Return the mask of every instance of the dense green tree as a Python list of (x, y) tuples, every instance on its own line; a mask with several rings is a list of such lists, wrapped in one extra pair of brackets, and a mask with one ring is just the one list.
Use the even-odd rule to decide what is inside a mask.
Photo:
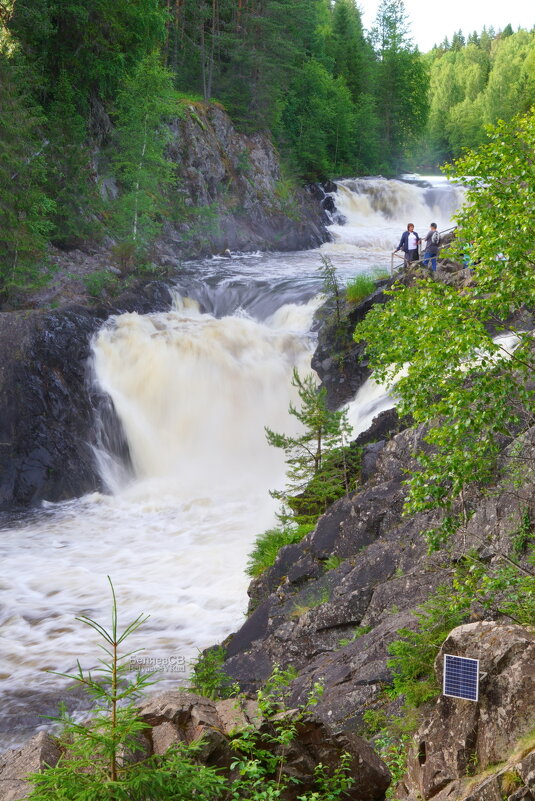
[(318, 389), (311, 375), (301, 378), (295, 369), (292, 384), (297, 390), (300, 402), (299, 408), (290, 404), (289, 413), (299, 421), (301, 432), (295, 436), (281, 434), (266, 428), (268, 443), (285, 451), (287, 468), (285, 489), (271, 492), (272, 496), (282, 501), (282, 511), (279, 516), (283, 523), (293, 521), (299, 524), (314, 523), (318, 516), (336, 499), (348, 493), (355, 475), (355, 452), (349, 448), (350, 436), (350, 427), (347, 420), (347, 413), (327, 410), (325, 389)]
[(459, 51), (464, 47), (466, 43), (465, 38), (461, 29), (453, 34), (451, 45), (451, 50), (455, 51)]
[(472, 148), (481, 145), (485, 138), (485, 126), (496, 122), (500, 119), (510, 120), (515, 114), (527, 110), (535, 101), (534, 54), (535, 34), (521, 30), (508, 36), (491, 38), (491, 32), (484, 29), (480, 37), (470, 36), (468, 44), (446, 52), (434, 51), (425, 57), (430, 73), (430, 100), (429, 119), (425, 137), (425, 147), (436, 152), (438, 161), (458, 156), (464, 148)]
[(360, 14), (354, 0), (336, 0), (332, 14), (332, 39), (333, 73), (335, 77), (343, 77), (352, 94), (353, 100), (357, 101), (361, 94), (371, 92), (372, 86), (373, 51), (364, 36)]
[(89, 4), (78, 0), (16, 0), (12, 17), (9, 22), (10, 29), (20, 43), (23, 55), (40, 76), (41, 99), (45, 102), (63, 70), (69, 75), (76, 75), (78, 97), (84, 104), (85, 113), (92, 94), (104, 99), (112, 98), (125, 75), (145, 55), (164, 41), (166, 10), (159, 0), (92, 0)]
[(377, 69), (377, 94), (378, 106), (381, 122), (381, 133), (385, 163), (391, 169), (399, 169), (403, 155), (409, 142), (423, 130), (427, 116), (427, 94), (428, 80), (424, 64), (417, 50), (413, 48), (409, 33), (409, 24), (403, 0), (382, 0), (377, 13), (376, 26), (372, 33), (378, 60)]
[(305, 63), (290, 86), (282, 113), (279, 136), (297, 172), (308, 180), (312, 180), (351, 171), (355, 163), (355, 114), (350, 92), (342, 78), (334, 79), (318, 61), (311, 59)]
[[(532, 156), (535, 148), (535, 113), (500, 124), (491, 132), (487, 144), (456, 162), (455, 172), (468, 185), (466, 202), (457, 218), (462, 233), (452, 253), (460, 259), (468, 244), (477, 284), (460, 292), (442, 283), (426, 280), (411, 287), (397, 286), (388, 305), (374, 308), (357, 328), (356, 338), (366, 340), (371, 364), (379, 381), (395, 380), (402, 414), (410, 413), (416, 422), (429, 425), (425, 439), (432, 448), (423, 448), (419, 455), (421, 469), (412, 476), (407, 507), (412, 512), (440, 507), (448, 513), (444, 527), (431, 541), (435, 544), (455, 525), (449, 516), (458, 508), (466, 520), (464, 490), (474, 482), (484, 483), (492, 477), (498, 455), (506, 441), (534, 423), (535, 397), (531, 382), (535, 364), (531, 335), (517, 331), (518, 343), (516, 351), (492, 340), (489, 323), (497, 330), (507, 329), (506, 321), (519, 307), (535, 305), (533, 220), (535, 216), (535, 167)], [(510, 453), (513, 463), (523, 453)]]
[(52, 226), (50, 218), (54, 210), (54, 204), (45, 191), (46, 174), (45, 153), (49, 143), (43, 135), (42, 120), (38, 109), (20, 86), (17, 74), (7, 58), (0, 54), (0, 301), (4, 301), (17, 291), (31, 288), (43, 279), (43, 272), (38, 266), (42, 261)]
[[(531, 56), (530, 64), (533, 63), (533, 55), (535, 51), (535, 36), (525, 31), (520, 31), (498, 41), (493, 63), (485, 93), (485, 122), (493, 124), (500, 119), (508, 120), (522, 109), (527, 83), (531, 77), (531, 85), (533, 88), (533, 74), (524, 68), (527, 58)], [(530, 97), (526, 98), (530, 105), (535, 102), (535, 93)]]
[(98, 217), (101, 205), (97, 184), (91, 164), (91, 155), (88, 144), (87, 122), (80, 113), (71, 77), (63, 70), (54, 89), (52, 102), (49, 107), (46, 131), (49, 142), (47, 153), (48, 168), (46, 187), (48, 194), (55, 200), (54, 225), (54, 243), (62, 247), (71, 247), (90, 237), (95, 236), (101, 227)]
[(166, 156), (165, 150), (170, 134), (169, 128), (163, 123), (172, 116), (177, 116), (180, 112), (170, 73), (163, 67), (158, 53), (154, 53), (141, 60), (132, 74), (125, 80), (119, 91), (115, 121), (117, 134), (117, 148), (115, 158), (115, 167), (121, 188), (121, 193), (114, 205), (111, 232), (124, 247), (125, 254), (130, 250), (132, 257), (144, 255), (161, 226), (166, 197), (166, 187), (172, 180), (173, 166)]

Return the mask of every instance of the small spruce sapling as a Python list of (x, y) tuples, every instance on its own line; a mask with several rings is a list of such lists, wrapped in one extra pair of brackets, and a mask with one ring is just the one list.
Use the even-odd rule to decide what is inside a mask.
[(110, 630), (85, 615), (76, 618), (97, 632), (104, 642), (100, 646), (106, 655), (94, 672), (84, 672), (79, 662), (77, 674), (59, 674), (73, 680), (87, 691), (96, 703), (97, 708), (89, 722), (77, 723), (63, 711), (56, 720), (65, 726), (60, 741), (65, 751), (56, 765), (28, 778), (35, 786), (29, 798), (33, 801), (154, 801), (186, 801), (201, 797), (207, 801), (220, 797), (224, 780), (214, 770), (195, 763), (195, 756), (200, 746), (194, 745), (175, 747), (162, 756), (143, 757), (143, 731), (150, 727), (138, 717), (134, 702), (142, 691), (153, 683), (154, 673), (137, 673), (133, 679), (126, 676), (131, 670), (128, 660), (136, 650), (121, 655), (120, 647), (149, 617), (141, 614), (120, 632), (118, 626), (117, 602), (112, 582), (108, 576), (112, 594), (112, 617)]
[(325, 511), (331, 503), (351, 490), (351, 484), (357, 472), (356, 464), (357, 454), (349, 445), (351, 429), (345, 411), (331, 411), (327, 408), (325, 389), (317, 389), (312, 374), (301, 378), (294, 368), (292, 384), (297, 390), (301, 403), (299, 408), (290, 403), (289, 413), (297, 419), (302, 427), (302, 434), (293, 437), (275, 432), (266, 427), (267, 440), (269, 444), (284, 450), (287, 464), (287, 485), (285, 489), (271, 491), (272, 497), (282, 501), (283, 510), (278, 516), (283, 524), (291, 522), (298, 524), (315, 523), (317, 517)]

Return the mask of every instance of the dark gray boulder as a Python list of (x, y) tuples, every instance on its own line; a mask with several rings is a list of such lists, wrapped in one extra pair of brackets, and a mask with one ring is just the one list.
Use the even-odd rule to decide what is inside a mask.
[(30, 506), (43, 500), (57, 501), (74, 497), (102, 487), (92, 450), (97, 438), (96, 415), (100, 413), (107, 422), (108, 447), (121, 458), (128, 460), (128, 449), (109, 399), (97, 392), (91, 384), (88, 368), (92, 338), (110, 315), (127, 311), (147, 312), (168, 309), (171, 304), (171, 294), (164, 285), (153, 284), (124, 295), (113, 306), (89, 308), (74, 306), (54, 311), (7, 312), (0, 314), (0, 348), (3, 355), (0, 365), (0, 511)]

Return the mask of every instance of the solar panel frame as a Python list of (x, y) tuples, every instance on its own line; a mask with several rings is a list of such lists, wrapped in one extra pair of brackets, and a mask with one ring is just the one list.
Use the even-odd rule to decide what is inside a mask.
[(479, 698), (479, 660), (471, 658), (457, 656), (449, 654), (444, 654), (443, 679), (443, 695), (456, 698), (477, 702)]

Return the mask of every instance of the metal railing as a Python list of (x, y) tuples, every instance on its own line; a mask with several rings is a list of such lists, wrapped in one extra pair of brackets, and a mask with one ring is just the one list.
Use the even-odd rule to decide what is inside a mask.
[[(400, 256), (398, 250), (392, 252), (391, 256), (390, 275), (394, 275), (394, 259), (395, 257), (402, 262), (397, 266), (396, 271), (406, 264), (404, 255)], [(449, 228), (439, 231), (439, 235), (442, 236), (442, 235), (456, 230), (457, 226), (453, 226)], [(420, 258), (420, 259), (410, 262), (410, 266), (415, 266), (424, 262), (424, 257)], [(449, 243), (443, 246), (439, 246), (436, 258), (438, 259), (438, 255), (443, 248), (448, 247)]]

